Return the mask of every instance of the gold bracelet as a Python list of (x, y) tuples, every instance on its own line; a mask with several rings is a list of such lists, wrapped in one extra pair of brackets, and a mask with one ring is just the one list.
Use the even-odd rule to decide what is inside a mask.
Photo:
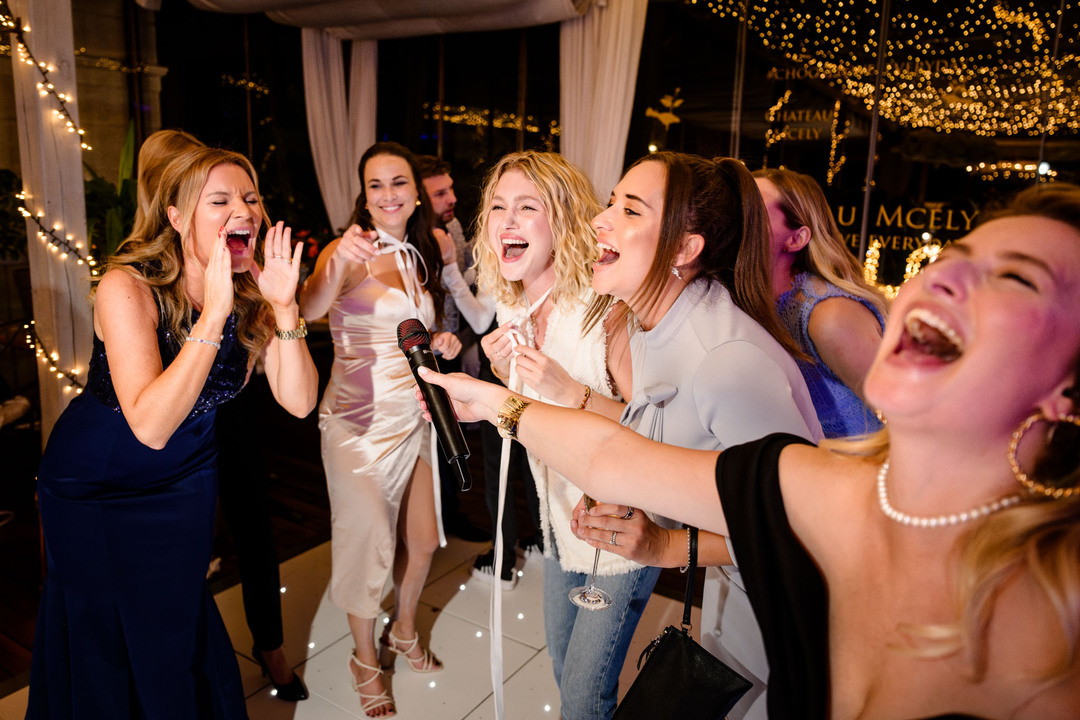
[(509, 378), (500, 375), (493, 364), (489, 363), (490, 368), (492, 373), (496, 378), (505, 383)]
[(522, 413), (531, 403), (512, 395), (506, 399), (498, 414), (497, 423), (497, 428), (499, 433), (502, 438), (510, 440), (517, 439), (517, 433), (519, 421)]
[(308, 333), (306, 324), (303, 317), (299, 317), (299, 323), (296, 329), (285, 331), (275, 327), (275, 335), (280, 340), (291, 340), (305, 338)]
[(592, 391), (591, 386), (585, 385), (585, 389), (584, 396), (578, 408), (580, 410), (585, 409), (591, 398)]

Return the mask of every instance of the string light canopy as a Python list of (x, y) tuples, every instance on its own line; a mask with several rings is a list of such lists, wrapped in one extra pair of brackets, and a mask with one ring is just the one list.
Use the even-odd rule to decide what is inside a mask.
[[(495, 128), (517, 130), (522, 128), (522, 119), (515, 113), (497, 112), (484, 108), (444, 105), (424, 102), (422, 106), (425, 120), (441, 120), (452, 124), (479, 127), (491, 126)], [(524, 123), (524, 131), (531, 133), (543, 133), (555, 137), (561, 133), (557, 120), (549, 121), (546, 128), (532, 115), (526, 115)]]
[[(893, 0), (889, 18), (880, 110), (881, 116), (907, 127), (933, 129), (945, 132), (964, 131), (986, 136), (1026, 136), (1080, 129), (1080, 27), (1076, 0), (974, 0)], [(876, 63), (881, 21), (882, 0), (684, 0), (689, 5), (702, 7), (720, 17), (743, 18), (767, 49), (783, 55), (810, 77), (820, 78), (872, 109), (877, 76)]]

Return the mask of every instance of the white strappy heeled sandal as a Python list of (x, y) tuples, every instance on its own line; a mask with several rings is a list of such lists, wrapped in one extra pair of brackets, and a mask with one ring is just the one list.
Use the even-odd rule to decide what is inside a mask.
[(390, 628), (380, 640), (380, 644), (392, 652), (404, 657), (412, 671), (418, 673), (432, 673), (441, 671), (444, 667), (440, 660), (427, 648), (422, 648), (422, 656), (414, 659), (408, 655), (419, 643), (419, 636), (418, 632), (410, 641), (405, 641), (394, 634)]
[[(350, 657), (350, 662), (355, 664), (360, 668), (374, 673), (370, 678), (362, 682), (357, 682), (353, 672), (349, 671), (353, 689), (359, 696), (362, 709), (368, 717), (390, 718), (396, 715), (396, 708), (395, 701), (386, 689), (377, 694), (369, 694), (361, 692), (360, 688), (367, 685), (382, 676), (382, 668), (370, 666), (360, 661), (356, 656), (354, 650)], [(381, 715), (373, 715), (372, 711), (389, 706), (389, 710)]]

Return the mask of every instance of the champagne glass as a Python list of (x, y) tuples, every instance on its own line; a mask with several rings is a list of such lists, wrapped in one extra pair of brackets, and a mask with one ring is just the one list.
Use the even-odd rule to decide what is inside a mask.
[[(588, 585), (572, 588), (569, 594), (569, 598), (575, 605), (588, 610), (601, 610), (610, 607), (612, 603), (612, 599), (610, 595), (595, 585), (596, 572), (602, 548), (597, 548), (595, 553), (592, 571)], [(592, 509), (596, 504), (596, 500), (585, 494), (584, 499), (586, 509)]]

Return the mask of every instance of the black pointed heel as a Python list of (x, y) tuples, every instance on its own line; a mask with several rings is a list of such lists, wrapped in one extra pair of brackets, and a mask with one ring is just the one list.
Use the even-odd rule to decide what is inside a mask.
[(299, 675), (294, 670), (292, 682), (284, 684), (275, 683), (261, 652), (253, 646), (252, 651), (253, 658), (261, 668), (263, 677), (269, 678), (275, 690), (275, 697), (282, 700), (293, 702), (302, 701), (309, 697), (308, 691)]

